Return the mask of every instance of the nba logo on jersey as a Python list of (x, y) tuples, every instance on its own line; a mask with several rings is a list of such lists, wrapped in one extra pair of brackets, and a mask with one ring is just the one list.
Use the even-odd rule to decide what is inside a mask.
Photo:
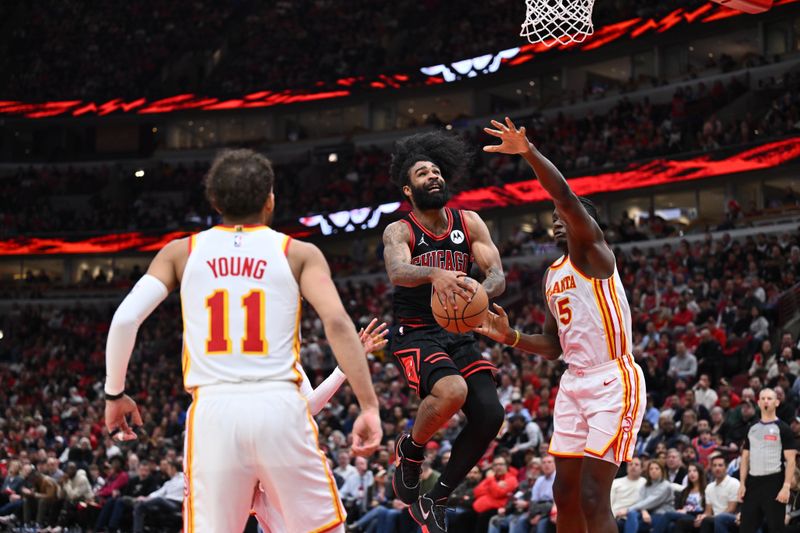
[(243, 235), (238, 233), (234, 235), (234, 247), (238, 248), (242, 246), (243, 236)]

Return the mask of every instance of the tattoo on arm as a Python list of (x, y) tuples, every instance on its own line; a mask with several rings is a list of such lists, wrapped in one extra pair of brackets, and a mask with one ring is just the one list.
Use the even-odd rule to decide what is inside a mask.
[(408, 244), (407, 227), (401, 222), (396, 222), (391, 224), (385, 229), (383, 237), (384, 245), (384, 259), (387, 273), (393, 285), (408, 287), (413, 287), (429, 283), (433, 271), (433, 267), (424, 267), (411, 264), (411, 251)]
[(502, 293), (505, 288), (505, 278), (502, 269), (491, 267), (487, 271), (483, 285), (489, 297), (494, 297)]

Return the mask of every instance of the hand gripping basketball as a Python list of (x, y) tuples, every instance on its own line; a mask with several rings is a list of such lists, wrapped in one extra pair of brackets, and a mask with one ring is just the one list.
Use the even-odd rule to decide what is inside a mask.
[(468, 277), (464, 277), (462, 280), (470, 282), (474, 291), (468, 299), (463, 297), (460, 292), (455, 293), (456, 304), (451, 306), (442, 305), (441, 300), (434, 289), (431, 302), (432, 313), (437, 323), (443, 328), (452, 333), (466, 333), (472, 330), (483, 322), (488, 311), (488, 296), (482, 285)]
[(465, 301), (470, 301), (477, 290), (476, 283), (472, 280), (463, 272), (451, 271), (440, 269), (435, 269), (432, 278), (433, 295), (445, 309), (450, 308), (456, 311), (458, 303), (456, 297), (458, 296)]

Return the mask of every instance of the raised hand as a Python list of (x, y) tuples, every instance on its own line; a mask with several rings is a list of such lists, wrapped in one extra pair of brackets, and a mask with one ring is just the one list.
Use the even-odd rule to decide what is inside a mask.
[(526, 152), (531, 149), (531, 145), (526, 136), (526, 130), (524, 126), (518, 130), (509, 117), (505, 117), (505, 124), (492, 119), (491, 124), (497, 129), (487, 128), (483, 130), (488, 134), (501, 139), (501, 144), (484, 146), (483, 150), (487, 152), (510, 154), (521, 154)]
[(365, 354), (367, 355), (384, 347), (389, 341), (385, 338), (388, 334), (388, 327), (386, 323), (382, 323), (376, 327), (377, 322), (377, 318), (373, 318), (366, 328), (362, 328), (359, 332), (359, 337), (364, 348)]

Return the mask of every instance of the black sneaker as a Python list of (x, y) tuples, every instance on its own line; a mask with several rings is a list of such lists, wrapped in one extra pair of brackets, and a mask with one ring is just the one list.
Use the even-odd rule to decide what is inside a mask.
[(446, 509), (444, 505), (439, 505), (426, 495), (423, 495), (409, 507), (409, 512), (413, 518), (421, 528), (422, 533), (447, 533), (446, 518)]
[(401, 444), (405, 439), (411, 439), (410, 434), (404, 433), (397, 439), (395, 452), (396, 456), (395, 464), (396, 468), (392, 481), (392, 484), (396, 497), (405, 503), (409, 505), (415, 502), (419, 497), (420, 477), (422, 461), (413, 460), (405, 457), (402, 451)]

